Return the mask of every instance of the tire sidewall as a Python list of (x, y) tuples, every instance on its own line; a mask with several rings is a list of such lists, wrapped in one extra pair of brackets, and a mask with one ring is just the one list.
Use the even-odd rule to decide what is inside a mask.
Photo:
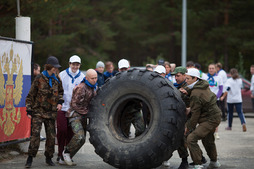
[[(123, 72), (118, 74), (107, 82), (100, 90), (97, 95), (93, 100), (91, 104), (92, 106), (89, 115), (90, 123), (88, 128), (90, 132), (92, 145), (95, 140), (100, 140), (100, 143), (94, 143), (94, 145), (103, 144), (101, 146), (108, 150), (104, 150), (106, 151), (114, 152), (114, 156), (119, 158), (119, 161), (126, 159), (128, 159), (134, 163), (138, 163), (137, 158), (141, 157), (147, 161), (146, 166), (155, 167), (165, 160), (169, 158), (177, 147), (179, 145), (180, 139), (183, 135), (185, 117), (183, 113), (184, 106), (179, 93), (173, 86), (173, 85), (164, 78), (153, 72), (142, 72), (139, 70), (133, 70), (130, 72)], [(114, 125), (117, 114), (116, 110), (122, 102), (122, 100), (130, 99), (132, 98), (136, 98), (145, 102), (151, 111), (151, 123), (142, 135), (134, 139), (126, 139), (122, 137), (118, 130)], [(101, 152), (100, 156), (107, 162), (116, 167), (122, 166), (120, 161), (119, 165), (105, 158), (104, 154)]]

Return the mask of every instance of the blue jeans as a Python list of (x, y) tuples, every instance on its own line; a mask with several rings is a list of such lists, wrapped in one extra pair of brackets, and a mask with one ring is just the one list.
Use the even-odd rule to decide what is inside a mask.
[(241, 122), (241, 124), (246, 124), (245, 117), (242, 110), (242, 103), (227, 103), (228, 109), (228, 127), (232, 127), (233, 117), (233, 115), (234, 105), (235, 107)]

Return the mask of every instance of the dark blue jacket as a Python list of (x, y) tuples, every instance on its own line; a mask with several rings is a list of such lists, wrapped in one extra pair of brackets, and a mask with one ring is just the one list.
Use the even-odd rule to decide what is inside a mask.
[(97, 78), (98, 87), (101, 87), (105, 82), (106, 78), (104, 74), (102, 73), (100, 73), (97, 71), (96, 70), (97, 74), (98, 78), (97, 76), (98, 80)]
[(111, 77), (116, 76), (114, 75), (118, 72), (116, 71), (112, 71), (114, 72), (110, 73), (106, 71), (105, 73), (104, 71), (105, 80)]

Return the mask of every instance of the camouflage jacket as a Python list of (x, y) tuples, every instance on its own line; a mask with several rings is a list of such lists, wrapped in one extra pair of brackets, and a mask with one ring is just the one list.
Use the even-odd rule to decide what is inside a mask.
[(217, 102), (217, 98), (215, 94), (210, 90), (208, 82), (200, 79), (194, 86), (194, 87), (187, 92), (190, 94), (190, 105), (192, 114), (191, 117), (187, 122), (187, 128), (191, 131), (195, 129), (196, 125), (203, 122), (208, 121), (211, 123), (218, 123), (219, 125), (221, 118), (221, 111), (217, 105), (216, 100)]
[(66, 112), (69, 113), (74, 110), (80, 114), (87, 114), (89, 110), (90, 101), (91, 101), (94, 96), (95, 96), (96, 92), (95, 90), (84, 83), (83, 82), (74, 88), (71, 101), (69, 110)]
[(132, 116), (133, 113), (140, 112), (142, 108), (142, 104), (141, 101), (140, 101), (137, 99), (132, 99), (134, 100), (130, 100), (125, 106), (123, 110), (125, 112), (122, 114), (128, 114)]
[(57, 114), (57, 104), (61, 104), (64, 102), (63, 99), (63, 90), (61, 81), (59, 79), (59, 82), (54, 79), (52, 79), (52, 86), (51, 88), (49, 84), (49, 80), (45, 75), (41, 74), (37, 75), (33, 82), (29, 92), (26, 98), (26, 106), (27, 112), (32, 112), (32, 116), (40, 116), (43, 118), (55, 119)]

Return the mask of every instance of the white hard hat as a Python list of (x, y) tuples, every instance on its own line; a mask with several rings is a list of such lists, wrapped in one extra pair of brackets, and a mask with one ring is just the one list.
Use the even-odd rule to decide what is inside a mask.
[(162, 73), (166, 74), (166, 70), (164, 66), (160, 65), (158, 65), (155, 69), (154, 71), (160, 74), (162, 74)]
[(194, 68), (189, 68), (188, 70), (187, 68), (187, 73), (184, 74), (195, 77), (200, 78), (200, 73), (198, 69)]
[(81, 60), (79, 56), (75, 55), (74, 55), (70, 57), (69, 62), (71, 63), (78, 62), (76, 63), (81, 63)]
[(130, 67), (129, 62), (129, 61), (125, 59), (121, 59), (118, 63), (118, 68), (120, 69), (125, 68), (129, 68)]

